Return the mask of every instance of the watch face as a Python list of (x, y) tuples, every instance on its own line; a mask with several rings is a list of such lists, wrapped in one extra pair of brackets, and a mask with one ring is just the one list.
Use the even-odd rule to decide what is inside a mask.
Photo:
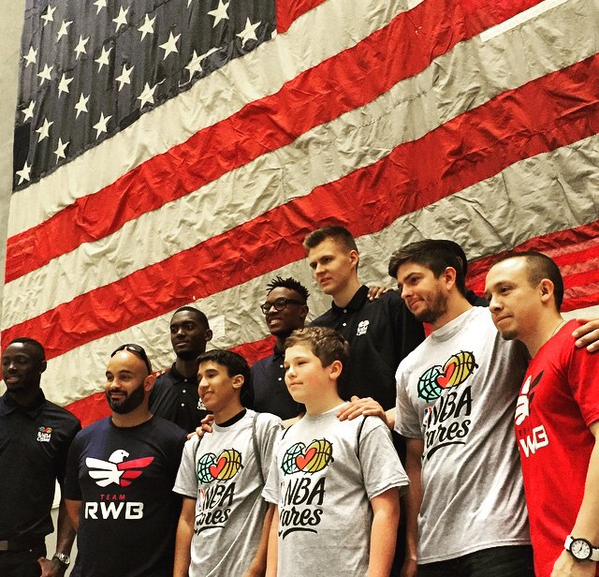
[(582, 539), (574, 539), (571, 544), (570, 549), (571, 553), (576, 559), (583, 560), (590, 558), (592, 550), (591, 546), (586, 540)]

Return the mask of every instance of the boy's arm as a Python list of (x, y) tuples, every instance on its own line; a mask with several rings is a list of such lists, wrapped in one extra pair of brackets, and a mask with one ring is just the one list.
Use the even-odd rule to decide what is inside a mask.
[(266, 512), (261, 533), (261, 538), (255, 555), (244, 577), (264, 577), (267, 565), (267, 552), (270, 535), (270, 531), (275, 505), (270, 503)]
[(188, 497), (184, 496), (176, 534), (175, 556), (174, 563), (173, 577), (188, 577), (188, 574), (191, 561), (191, 544), (194, 531), (195, 514), (196, 500)]
[(278, 507), (273, 505), (272, 510), (272, 517), (268, 537), (267, 560), (266, 569), (266, 577), (277, 577), (278, 565), (278, 539), (279, 517), (279, 512)]
[(418, 526), (417, 522), (423, 495), (421, 477), (421, 471), (422, 457), (424, 450), (424, 441), (420, 439), (408, 439), (406, 441), (407, 452), (406, 459), (406, 471), (410, 480), (408, 492), (405, 500), (406, 506), (406, 525), (407, 529), (406, 542), (406, 556), (402, 570), (402, 577), (415, 577), (417, 573), (418, 547)]
[(371, 504), (373, 511), (373, 518), (371, 530), (368, 577), (389, 577), (394, 558), (397, 532), (399, 521), (399, 489), (394, 487), (371, 499)]
[(79, 529), (79, 522), (81, 509), (82, 505), (82, 501), (78, 500), (64, 499), (65, 508), (72, 526), (76, 533)]

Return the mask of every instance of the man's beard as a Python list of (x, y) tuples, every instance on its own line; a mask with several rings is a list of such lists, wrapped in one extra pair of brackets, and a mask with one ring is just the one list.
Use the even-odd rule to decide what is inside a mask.
[(116, 401), (111, 399), (109, 390), (106, 394), (109, 405), (114, 412), (120, 414), (126, 414), (131, 412), (137, 408), (143, 403), (145, 395), (143, 384), (140, 385), (140, 386), (122, 401)]
[(447, 305), (447, 299), (441, 293), (437, 293), (431, 303), (429, 308), (421, 313), (422, 314), (415, 315), (418, 321), (426, 323), (434, 323), (442, 316), (447, 313), (448, 306)]

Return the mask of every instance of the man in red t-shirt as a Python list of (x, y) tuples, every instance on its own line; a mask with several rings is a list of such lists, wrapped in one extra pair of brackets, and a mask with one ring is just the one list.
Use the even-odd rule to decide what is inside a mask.
[(526, 345), (532, 358), (517, 403), (515, 419), (516, 435), (522, 463), (537, 577), (596, 577), (599, 557), (599, 421), (599, 357), (577, 347), (571, 335), (578, 323), (565, 321), (559, 313), (564, 291), (560, 271), (551, 259), (539, 253), (522, 253), (503, 260), (493, 266), (487, 275), (486, 288), (495, 325), (505, 339), (518, 339)]

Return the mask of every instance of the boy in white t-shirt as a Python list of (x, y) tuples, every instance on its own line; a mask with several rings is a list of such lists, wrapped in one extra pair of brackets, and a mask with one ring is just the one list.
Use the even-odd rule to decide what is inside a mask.
[(214, 417), (212, 432), (206, 434), (200, 439), (194, 435), (185, 445), (181, 463), (173, 490), (184, 497), (177, 533), (174, 572), (174, 577), (254, 577), (264, 575), (268, 534), (273, 510), (261, 495), (272, 458), (274, 442), (281, 429), (280, 418), (266, 413), (260, 414), (244, 408), (251, 390), (249, 366), (243, 357), (230, 351), (214, 350), (200, 355), (198, 373), (200, 399)]
[(294, 332), (285, 342), (285, 380), (293, 400), (306, 406), (306, 415), (283, 434), (279, 442), (263, 494), (267, 501), (276, 505), (270, 532), (267, 577), (304, 577), (308, 575), (350, 575), (358, 577), (388, 577), (393, 561), (399, 514), (399, 489), (408, 485), (408, 479), (393, 446), (390, 433), (383, 421), (372, 416), (351, 421), (338, 421), (337, 414), (344, 403), (338, 392), (338, 384), (348, 360), (349, 346), (343, 337), (329, 328), (306, 328)]

